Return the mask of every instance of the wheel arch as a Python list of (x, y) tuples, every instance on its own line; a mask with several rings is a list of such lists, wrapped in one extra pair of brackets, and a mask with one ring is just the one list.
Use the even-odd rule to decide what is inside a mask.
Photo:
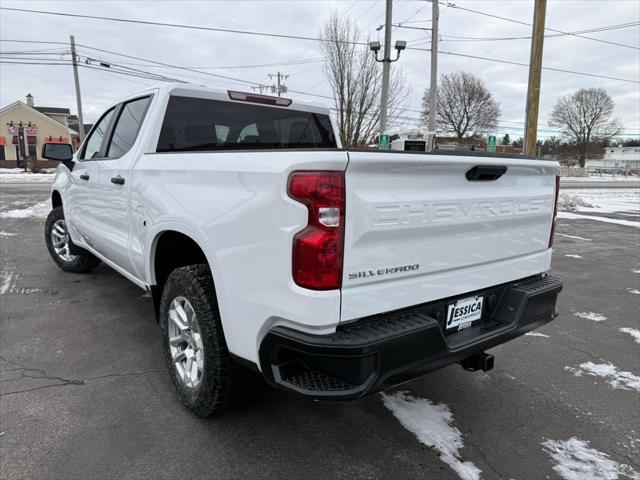
[(195, 239), (196, 235), (175, 229), (163, 229), (156, 234), (151, 242), (148, 265), (149, 271), (148, 276), (156, 314), (158, 314), (160, 299), (163, 287), (170, 273), (177, 268), (189, 265), (200, 264), (206, 264), (214, 277), (212, 265), (199, 241)]
[(59, 191), (57, 190), (53, 190), (51, 194), (51, 200), (52, 208), (61, 207), (63, 206), (62, 197)]

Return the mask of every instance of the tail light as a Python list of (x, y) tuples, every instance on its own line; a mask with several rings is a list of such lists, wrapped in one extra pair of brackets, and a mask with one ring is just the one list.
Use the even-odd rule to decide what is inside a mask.
[(340, 289), (342, 281), (345, 205), (345, 187), (344, 172), (326, 171), (311, 171), (307, 172), (295, 172), (289, 177), (288, 194), (295, 200), (305, 204), (308, 210), (308, 225), (295, 235), (293, 242), (292, 273), (294, 281), (301, 287), (316, 290)]
[(550, 235), (548, 247), (551, 248), (553, 244), (555, 231), (557, 220), (558, 203), (560, 186), (560, 176), (556, 174), (555, 189), (555, 199), (553, 215)]

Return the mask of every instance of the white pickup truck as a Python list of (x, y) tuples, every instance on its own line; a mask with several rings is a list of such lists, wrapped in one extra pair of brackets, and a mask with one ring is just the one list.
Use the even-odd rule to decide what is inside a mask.
[(103, 113), (74, 157), (68, 145), (45, 144), (44, 157), (61, 161), (51, 191), (52, 210), (46, 222), (46, 242), (54, 262), (65, 271), (83, 273), (103, 262), (152, 295), (162, 333), (167, 367), (181, 401), (197, 415), (204, 416), (223, 411), (237, 399), (249, 367), (271, 384), (316, 399), (355, 399), (459, 361), (466, 370), (491, 370), (494, 358), (484, 351), (554, 320), (561, 281), (546, 273), (550, 268), (558, 189), (556, 162), (469, 152), (391, 152), (342, 149), (327, 108), (283, 98), (170, 83), (131, 95)]

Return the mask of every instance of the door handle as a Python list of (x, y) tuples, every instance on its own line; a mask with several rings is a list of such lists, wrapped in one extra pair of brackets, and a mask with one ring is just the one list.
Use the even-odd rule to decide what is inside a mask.
[(80, 179), (87, 181), (91, 178), (90, 177), (88, 174), (82, 174), (78, 177), (80, 177)]
[(115, 184), (122, 185), (124, 185), (125, 181), (125, 179), (119, 175), (116, 176), (111, 178), (111, 182)]

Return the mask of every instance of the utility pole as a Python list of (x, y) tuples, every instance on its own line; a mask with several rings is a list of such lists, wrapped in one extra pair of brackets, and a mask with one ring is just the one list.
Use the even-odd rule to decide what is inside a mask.
[(385, 27), (384, 50), (383, 62), (382, 85), (380, 115), (380, 134), (382, 135), (386, 133), (387, 123), (388, 101), (389, 88), (390, 66), (391, 60), (390, 56), (391, 48), (391, 38), (392, 8), (392, 0), (386, 0)]
[(428, 151), (434, 150), (436, 135), (436, 122), (437, 100), (437, 70), (439, 18), (439, 2), (436, 0), (432, 0), (432, 28), (431, 51), (430, 79), (429, 100), (428, 135), (428, 141), (427, 145)]
[(277, 74), (268, 74), (269, 78), (277, 77), (277, 83), (271, 86), (272, 93), (277, 93), (278, 97), (280, 97), (282, 93), (286, 93), (288, 88), (284, 85), (283, 81), (289, 77), (289, 75), (285, 75), (278, 71)]
[(72, 59), (74, 77), (77, 105), (78, 120), (79, 124), (78, 129), (79, 139), (81, 143), (83, 141), (85, 136), (83, 120), (82, 107), (81, 93), (80, 89), (79, 80), (77, 60), (75, 46), (75, 40), (73, 35), (71, 35), (70, 38), (71, 53)]
[(546, 8), (547, 0), (535, 0), (529, 71), (525, 131), (524, 154), (535, 156), (536, 152), (537, 133), (540, 91), (543, 50)]

